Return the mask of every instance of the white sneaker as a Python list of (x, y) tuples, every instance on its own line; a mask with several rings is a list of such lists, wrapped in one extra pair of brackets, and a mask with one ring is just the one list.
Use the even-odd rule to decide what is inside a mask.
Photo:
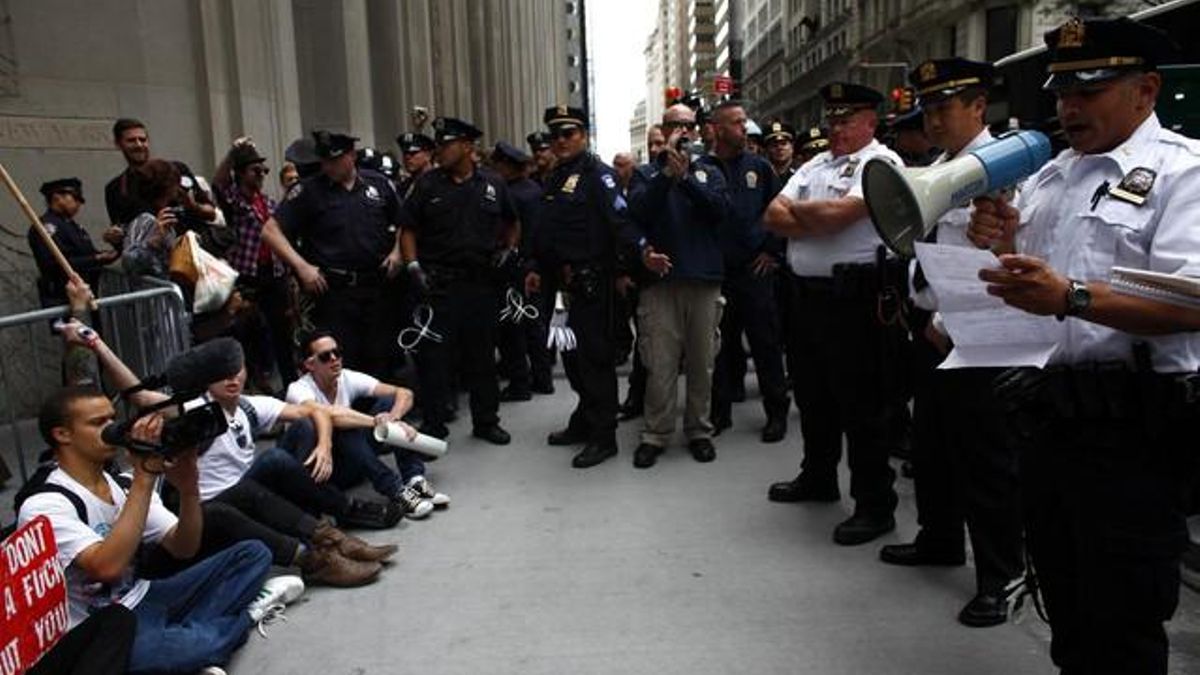
[(434, 505), (428, 500), (423, 498), (421, 494), (416, 490), (410, 487), (405, 487), (400, 493), (393, 498), (393, 502), (399, 505), (407, 518), (418, 520), (427, 517), (434, 509)]
[(208, 666), (199, 671), (198, 671), (197, 675), (227, 675), (227, 671), (221, 667), (215, 666)]
[(451, 500), (449, 496), (443, 493), (436, 491), (425, 476), (415, 476), (407, 482), (407, 487), (414, 490), (421, 496), (425, 498), (431, 502), (435, 508), (445, 508), (450, 504)]
[(282, 575), (267, 580), (254, 601), (248, 606), (247, 611), (252, 621), (256, 622), (258, 631), (265, 639), (266, 635), (265, 626), (280, 620), (286, 621), (283, 611), (286, 606), (299, 598), (304, 593), (305, 585), (301, 577), (293, 575)]

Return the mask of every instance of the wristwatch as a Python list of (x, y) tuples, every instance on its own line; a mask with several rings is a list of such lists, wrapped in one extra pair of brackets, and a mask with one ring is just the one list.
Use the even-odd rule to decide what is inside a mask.
[(1065, 313), (1056, 316), (1061, 322), (1067, 316), (1079, 316), (1090, 307), (1092, 298), (1091, 294), (1087, 287), (1086, 283), (1076, 280), (1069, 280), (1069, 286), (1066, 295), (1066, 304)]

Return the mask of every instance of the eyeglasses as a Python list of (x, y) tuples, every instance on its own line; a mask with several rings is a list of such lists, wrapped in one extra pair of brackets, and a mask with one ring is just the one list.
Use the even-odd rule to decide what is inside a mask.
[(664, 122), (660, 125), (664, 130), (685, 129), (691, 129), (696, 128), (697, 123), (689, 121), (670, 121), (668, 122)]
[(315, 357), (322, 363), (328, 363), (335, 359), (341, 360), (342, 352), (337, 348), (333, 348), (316, 354)]

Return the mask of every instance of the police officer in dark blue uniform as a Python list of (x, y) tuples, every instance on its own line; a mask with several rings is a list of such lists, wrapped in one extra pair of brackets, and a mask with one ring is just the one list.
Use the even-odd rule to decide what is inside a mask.
[(416, 181), (423, 175), (434, 167), (433, 154), (436, 147), (433, 139), (424, 134), (411, 132), (399, 135), (396, 140), (401, 152), (404, 174), (399, 180), (397, 187), (402, 199), (406, 198)]
[(728, 223), (719, 229), (725, 272), (722, 291), (726, 304), (721, 323), (722, 344), (714, 368), (711, 418), (715, 433), (730, 427), (734, 388), (744, 377), (745, 357), (739, 341), (744, 330), (748, 338), (767, 420), (761, 434), (762, 442), (777, 443), (785, 437), (790, 400), (784, 375), (779, 323), (773, 293), (774, 277), (783, 248), (783, 240), (762, 228), (761, 217), (777, 191), (775, 171), (764, 157), (745, 151), (745, 111), (740, 103), (728, 101), (718, 105), (710, 117), (713, 133), (713, 152), (701, 158), (699, 164), (724, 175), (731, 206)]
[[(40, 191), (46, 199), (47, 209), (42, 216), (42, 221), (57, 246), (75, 271), (95, 291), (103, 267), (117, 260), (119, 252), (113, 250), (101, 251), (96, 249), (86, 229), (74, 220), (85, 201), (80, 180), (72, 177), (54, 180), (42, 184)], [(38, 287), (39, 300), (44, 308), (66, 303), (66, 276), (41, 237), (30, 227), (27, 238), (39, 272)]]
[(568, 327), (574, 331), (578, 346), (562, 354), (568, 380), (580, 399), (565, 429), (549, 434), (548, 443), (555, 446), (585, 445), (571, 463), (579, 469), (594, 466), (617, 454), (617, 391), (613, 327), (613, 299), (618, 251), (628, 239), (638, 237), (626, 214), (626, 203), (617, 183), (615, 172), (588, 150), (588, 124), (583, 110), (562, 105), (546, 109), (544, 119), (549, 129), (557, 162), (545, 184), (543, 209), (525, 286), (528, 291), (561, 289), (569, 302)]
[(532, 248), (534, 232), (542, 204), (542, 187), (525, 175), (532, 158), (511, 144), (501, 141), (496, 144), (491, 157), (494, 168), (506, 182), (521, 225), (520, 245), (504, 262), (502, 269), (503, 279), (502, 300), (508, 310), (500, 322), (498, 342), (501, 374), (508, 377), (510, 383), (501, 393), (501, 401), (529, 401), (533, 392), (545, 394), (553, 393), (550, 353), (546, 346), (548, 318), (541, 294), (524, 297), (524, 258)]
[(396, 233), (400, 218), (400, 200), (391, 181), (375, 171), (356, 169), (355, 137), (324, 131), (313, 132), (316, 153), (321, 159), (321, 172), (296, 184), (263, 228), (263, 240), (294, 270), (304, 290), (313, 301), (310, 320), (338, 335), (347, 366), (385, 378), (399, 327), (393, 300), (401, 259)]
[(451, 384), (451, 364), (457, 364), (461, 382), (469, 393), (474, 436), (498, 445), (508, 444), (511, 436), (498, 425), (499, 390), (495, 367), (495, 333), (498, 310), (496, 264), (503, 254), (510, 256), (519, 235), (519, 225), (505, 181), (492, 172), (477, 168), (475, 161), (475, 142), (483, 132), (460, 119), (442, 117), (434, 120), (438, 167), (421, 176), (404, 202), (401, 244), (408, 271), (431, 314), (425, 316), (429, 329), (440, 335), (443, 341), (424, 340), (417, 347), (417, 364), (425, 415), (423, 432), (441, 438), (447, 437), (447, 407), (454, 393)]
[(526, 139), (534, 160), (534, 168), (530, 177), (536, 182), (544, 186), (557, 160), (552, 148), (552, 140), (550, 134), (542, 131), (536, 131), (529, 134)]

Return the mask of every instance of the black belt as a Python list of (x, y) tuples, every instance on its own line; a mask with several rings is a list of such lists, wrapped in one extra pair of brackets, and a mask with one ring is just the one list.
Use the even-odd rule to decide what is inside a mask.
[(384, 277), (378, 268), (359, 270), (349, 270), (327, 267), (322, 267), (321, 272), (331, 287), (349, 288), (378, 286)]

